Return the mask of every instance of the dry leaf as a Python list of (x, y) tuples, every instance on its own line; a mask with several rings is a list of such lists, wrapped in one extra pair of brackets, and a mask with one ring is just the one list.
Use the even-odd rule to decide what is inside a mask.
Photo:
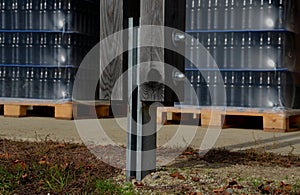
[(223, 193), (224, 192), (224, 188), (221, 188), (213, 190), (214, 193)]
[(286, 168), (290, 168), (291, 167), (291, 163), (287, 163), (285, 166)]
[(23, 169), (27, 168), (26, 167), (26, 163), (20, 160), (17, 160), (13, 161), (13, 162), (16, 167), (17, 165), (21, 167)]
[(177, 172), (173, 173), (169, 175), (174, 178), (179, 176), (180, 174)]
[(46, 160), (40, 160), (38, 163), (41, 165), (49, 165), (50, 163)]
[(8, 153), (4, 153), (6, 154), (0, 154), (0, 159), (8, 159), (12, 156)]
[(192, 177), (192, 181), (197, 182), (201, 179), (197, 177)]
[(48, 157), (47, 156), (43, 156), (39, 161), (38, 163), (41, 165), (48, 165), (51, 164), (47, 161)]
[(265, 187), (260, 191), (264, 194), (270, 194), (271, 193), (271, 189), (268, 185), (267, 187)]
[(284, 187), (284, 190), (288, 191), (292, 191), (292, 186), (290, 184), (286, 184)]
[(176, 173), (170, 174), (171, 177), (176, 178), (183, 180), (185, 180), (185, 177), (180, 174), (179, 172), (174, 172)]
[(41, 180), (38, 182), (39, 186), (43, 186), (45, 182), (42, 180)]
[(184, 176), (180, 175), (176, 177), (181, 180), (186, 180), (186, 178)]
[(184, 152), (183, 155), (193, 155), (195, 153), (193, 152)]
[(54, 149), (61, 148), (65, 148), (66, 145), (64, 144), (59, 144), (52, 146), (49, 148)]

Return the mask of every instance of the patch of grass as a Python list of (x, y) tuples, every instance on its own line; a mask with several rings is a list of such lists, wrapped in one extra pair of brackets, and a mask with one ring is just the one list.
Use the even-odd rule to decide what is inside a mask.
[(9, 192), (16, 188), (18, 185), (22, 185), (25, 181), (24, 177), (25, 173), (25, 168), (19, 164), (15, 164), (10, 166), (6, 164), (3, 166), (0, 165), (0, 194), (3, 193), (5, 193), (4, 194)]
[(14, 177), (14, 175), (10, 173), (5, 169), (2, 167), (0, 167), (0, 194), (2, 193), (6, 193), (8, 191), (12, 190), (14, 186), (13, 187), (13, 183), (12, 181)]
[(249, 180), (250, 184), (255, 188), (253, 189), (256, 189), (264, 182), (262, 178), (250, 178)]
[(300, 193), (300, 180), (296, 180), (293, 186), (291, 187), (293, 188), (292, 191), (296, 193)]
[(134, 186), (130, 183), (126, 183), (122, 185), (124, 186), (120, 186), (114, 183), (115, 182), (111, 179), (107, 180), (101, 180), (97, 179), (95, 182), (95, 193), (100, 194), (106, 194), (111, 195), (109, 194), (125, 195), (129, 195), (136, 194), (134, 190)]
[(47, 188), (48, 188), (53, 192), (60, 192), (69, 184), (71, 180), (75, 180), (76, 178), (76, 172), (77, 171), (68, 169), (69, 170), (64, 170), (58, 167), (58, 166), (54, 166), (50, 168), (49, 169), (47, 172), (47, 178), (45, 179), (46, 187)]
[(239, 182), (240, 183), (245, 181), (245, 178), (243, 178), (239, 176), (236, 177), (237, 182)]
[(105, 179), (113, 177), (120, 172), (120, 171), (100, 161), (88, 151), (88, 149), (84, 146), (72, 144), (63, 144), (50, 141), (38, 143), (26, 142), (19, 142), (7, 140), (0, 140), (0, 194), (22, 194), (25, 192), (29, 194), (100, 194), (95, 192), (95, 184), (94, 182), (96, 178)]

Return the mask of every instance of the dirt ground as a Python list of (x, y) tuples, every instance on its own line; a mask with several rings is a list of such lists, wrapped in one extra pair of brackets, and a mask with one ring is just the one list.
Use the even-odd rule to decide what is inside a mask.
[[(197, 150), (189, 148), (176, 158), (172, 163), (167, 166), (157, 168), (157, 172), (150, 174), (141, 182), (131, 181), (134, 191), (129, 194), (145, 194), (238, 194), (300, 194), (300, 156), (289, 155), (285, 156), (263, 152), (256, 150), (249, 150), (241, 152), (232, 152), (222, 149), (216, 150), (212, 150), (204, 156), (200, 156)], [(6, 140), (0, 140), (0, 194), (2, 189), (9, 189), (9, 194), (72, 194), (93, 193), (97, 194), (93, 181), (97, 179), (106, 180), (113, 177), (113, 182), (121, 188), (128, 187), (124, 170), (116, 169), (96, 158), (90, 152), (84, 145), (64, 144), (50, 141), (38, 142), (21, 142)], [(61, 181), (58, 186), (56, 181)], [(114, 149), (107, 152), (114, 152)], [(18, 177), (16, 181), (13, 177)], [(10, 185), (13, 180), (14, 185)]]
[[(170, 125), (168, 126), (158, 126), (158, 146), (165, 146), (169, 139), (177, 136), (174, 142), (174, 149), (177, 143), (187, 142), (195, 149), (178, 157), (166, 166), (158, 167), (157, 172), (146, 177), (142, 183), (132, 182), (137, 193), (142, 194), (298, 194), (300, 190), (300, 132), (288, 133), (267, 133), (260, 130), (248, 129), (225, 129), (221, 131), (213, 150), (204, 156), (198, 156), (198, 150), (204, 137), (209, 129), (198, 127)], [(87, 173), (95, 173), (104, 178), (113, 177), (115, 182), (121, 186), (126, 184), (124, 172), (120, 169), (116, 169), (98, 159), (83, 145), (74, 148), (70, 147), (46, 150), (44, 143), (57, 142), (69, 145), (69, 143), (77, 143), (104, 149), (105, 153), (113, 155), (117, 150), (111, 149), (105, 150), (107, 146), (113, 147), (126, 145), (126, 131), (127, 125), (126, 118), (93, 120), (68, 121), (49, 118), (30, 117), (26, 118), (12, 118), (0, 117), (0, 140), (7, 139), (16, 141), (6, 141), (5, 148), (1, 140), (0, 154), (8, 151), (22, 161), (27, 162), (31, 161), (35, 148), (43, 148), (33, 160), (37, 160), (47, 155), (53, 157), (53, 164), (63, 164), (66, 160), (74, 163), (89, 160), (98, 168)], [(192, 133), (193, 139), (186, 141), (182, 137)], [(125, 153), (118, 153), (124, 160)], [(31, 184), (28, 189), (36, 190)], [(68, 191), (74, 184), (70, 184)], [(18, 142), (22, 140), (31, 142)], [(74, 185), (79, 185), (76, 181)]]
[(87, 148), (81, 145), (56, 143), (51, 141), (38, 142), (22, 142), (0, 139), (0, 194), (15, 194), (19, 195), (32, 194), (77, 194), (94, 192), (94, 182), (96, 179), (105, 180), (117, 175), (120, 174), (120, 170), (104, 163), (91, 154)]

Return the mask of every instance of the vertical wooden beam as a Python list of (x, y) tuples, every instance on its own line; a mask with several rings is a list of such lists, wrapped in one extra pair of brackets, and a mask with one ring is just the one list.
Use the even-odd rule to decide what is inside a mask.
[[(100, 86), (99, 93), (100, 99), (105, 100), (110, 100), (113, 88), (116, 82), (122, 74), (123, 68), (122, 60), (122, 56), (116, 57), (112, 62), (108, 62), (109, 56), (115, 56), (115, 54), (120, 52), (123, 49), (121, 44), (122, 37), (118, 37), (118, 40), (113, 41), (109, 43), (104, 51), (100, 51), (100, 69), (103, 74), (100, 79)], [(111, 35), (123, 29), (123, 0), (100, 0), (100, 41)], [(123, 96), (123, 92), (121, 83), (117, 87), (117, 91), (114, 95), (114, 100), (122, 100)], [(103, 66), (109, 64), (105, 71)]]
[[(140, 51), (140, 63), (144, 65), (141, 66), (140, 73), (140, 83), (142, 84), (140, 90), (141, 97), (141, 101), (164, 101), (164, 89), (163, 85), (157, 84), (164, 81), (165, 74), (164, 73), (164, 64), (163, 66), (164, 58), (164, 49), (155, 47), (149, 47), (147, 48), (142, 48)], [(164, 12), (165, 0), (141, 0), (141, 25), (155, 25), (164, 26)], [(153, 45), (160, 45), (158, 43), (164, 43), (164, 32), (161, 30), (156, 28), (152, 30), (144, 32), (140, 35), (140, 41), (143, 46), (143, 41), (147, 41), (148, 44), (150, 40)]]
[[(165, 26), (169, 27), (165, 34), (165, 42), (166, 48), (171, 48), (164, 50), (165, 63), (173, 66), (170, 70), (165, 68), (165, 83), (169, 86), (165, 88), (164, 105), (174, 106), (174, 102), (182, 102), (184, 99), (184, 82), (182, 81), (174, 80), (172, 72), (179, 71), (183, 73), (185, 68), (185, 57), (178, 54), (179, 52), (183, 54), (185, 53), (185, 40), (177, 41), (174, 40), (174, 36), (176, 33), (181, 34), (185, 31), (185, 21), (186, 9), (185, 11), (186, 4), (186, 0), (165, 0)], [(172, 91), (176, 88), (176, 92)]]

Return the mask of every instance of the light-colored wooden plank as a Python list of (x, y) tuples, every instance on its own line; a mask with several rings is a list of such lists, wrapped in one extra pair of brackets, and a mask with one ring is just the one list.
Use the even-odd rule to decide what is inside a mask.
[(263, 113), (259, 113), (249, 112), (238, 112), (226, 111), (226, 115), (234, 115), (232, 116), (237, 115), (241, 115), (242, 114), (244, 116), (263, 116)]
[[(116, 58), (116, 54), (120, 53), (123, 49), (122, 40), (122, 36), (114, 37), (114, 40), (110, 40), (108, 44), (106, 45), (104, 50), (100, 51), (100, 71), (103, 73), (100, 79), (100, 87), (99, 94), (101, 100), (111, 100), (112, 91), (117, 81), (122, 74), (123, 68), (123, 61), (121, 56), (117, 57)], [(123, 29), (123, 0), (100, 0), (100, 41), (115, 33)], [(115, 87), (116, 91), (114, 91), (114, 100), (123, 100), (123, 88), (122, 83)], [(106, 69), (104, 69), (104, 65), (108, 65)], [(111, 63), (109, 59), (114, 59)]]
[(8, 105), (4, 105), (4, 116), (7, 117), (23, 117), (27, 115), (27, 108), (26, 106), (16, 105), (12, 105), (6, 104)]

